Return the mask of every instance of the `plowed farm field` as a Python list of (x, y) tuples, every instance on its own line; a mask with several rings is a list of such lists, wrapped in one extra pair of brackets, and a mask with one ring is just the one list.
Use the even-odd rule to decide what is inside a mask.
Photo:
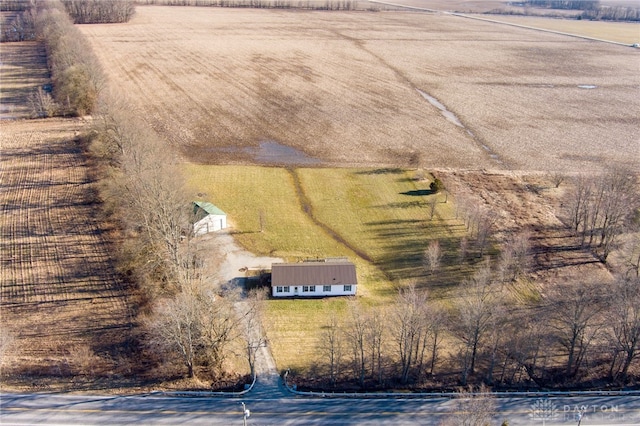
[(636, 49), (448, 15), (413, 12), (331, 12), (142, 6), (127, 24), (80, 26), (105, 66), (112, 82), (129, 96), (132, 110), (195, 163), (258, 163), (262, 144), (292, 147), (324, 165), (391, 165), (442, 168), (586, 171), (617, 162), (639, 170), (640, 110), (640, 50)]
[(103, 225), (94, 220), (96, 206), (92, 194), (89, 167), (75, 137), (82, 124), (76, 120), (0, 121), (0, 180), (2, 184), (0, 195), (0, 254), (2, 265), (0, 271), (1, 312), (3, 332), (14, 338), (2, 361), (4, 384), (12, 383), (12, 378), (24, 377), (17, 382), (32, 383), (25, 377), (69, 377), (93, 373), (93, 379), (117, 370), (118, 353), (128, 338), (131, 321), (131, 311), (123, 283), (115, 273), (109, 246), (103, 237)]

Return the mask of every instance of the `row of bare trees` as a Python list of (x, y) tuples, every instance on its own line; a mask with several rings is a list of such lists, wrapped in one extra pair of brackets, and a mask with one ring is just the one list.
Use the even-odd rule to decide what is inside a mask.
[[(330, 385), (345, 381), (357, 383), (361, 387), (400, 385), (422, 385), (443, 386), (434, 377), (456, 377), (457, 384), (484, 383), (491, 385), (548, 387), (575, 384), (592, 377), (625, 384), (632, 367), (640, 359), (640, 280), (620, 278), (611, 284), (590, 280), (566, 284), (558, 283), (533, 306), (518, 307), (499, 276), (485, 262), (472, 277), (461, 284), (460, 292), (449, 309), (444, 309), (429, 300), (426, 293), (412, 286), (399, 291), (395, 304), (387, 309), (380, 307), (365, 309), (353, 302), (341, 322), (332, 314), (318, 343), (322, 373)], [(455, 350), (441, 353), (442, 341)]]
[(443, 312), (427, 301), (426, 294), (417, 290), (413, 285), (398, 293), (394, 304), (389, 310), (382, 307), (366, 308), (354, 301), (349, 303), (348, 310), (342, 323), (334, 313), (325, 326), (318, 343), (318, 353), (322, 356), (320, 361), (326, 368), (328, 382), (333, 385), (346, 378), (356, 381), (360, 387), (365, 387), (366, 382), (372, 380), (379, 386), (386, 386), (394, 379), (405, 385), (424, 372), (432, 374), (437, 364), (444, 316)]
[[(456, 218), (462, 218), (464, 222), (470, 238), (477, 252), (478, 258), (483, 258), (490, 245), (492, 236), (495, 230), (498, 217), (497, 213), (493, 210), (471, 198), (462, 195), (458, 197), (456, 208)], [(466, 257), (469, 246), (466, 236), (460, 249), (462, 260)]]
[(635, 22), (640, 21), (640, 8), (636, 7), (631, 7), (609, 5), (603, 6), (597, 8), (584, 11), (580, 17), (580, 19), (598, 20), (617, 21), (628, 21)]
[[(95, 110), (99, 95), (105, 86), (106, 80), (102, 67), (87, 41), (73, 24), (61, 3), (57, 0), (38, 3), (35, 21), (36, 36), (44, 41), (47, 53), (47, 60), (53, 83), (53, 95), (56, 105), (56, 114), (80, 116), (89, 114)], [(51, 111), (52, 107), (50, 103), (40, 111)], [(41, 98), (50, 101), (45, 94), (40, 93)]]
[(357, 0), (136, 0), (134, 3), (148, 5), (190, 6), (209, 7), (255, 8), (288, 9), (327, 10), (359, 10)]
[(580, 10), (589, 10), (596, 9), (600, 7), (600, 0), (525, 0), (523, 3), (530, 6), (557, 9)]
[(624, 232), (637, 225), (637, 216), (640, 205), (640, 197), (638, 193), (638, 183), (636, 175), (623, 168), (613, 168), (598, 176), (578, 176), (573, 181), (573, 185), (565, 200), (565, 206), (567, 221), (572, 230), (580, 237), (582, 245), (591, 248), (599, 257), (605, 263), (613, 249), (618, 247), (619, 238)]
[(135, 13), (135, 6), (132, 0), (62, 0), (67, 12), (76, 24), (105, 23), (121, 23), (128, 22)]
[(175, 154), (141, 119), (132, 102), (121, 93), (105, 91), (101, 98), (99, 113), (94, 117), (92, 150), (96, 158), (100, 158), (105, 178), (101, 191), (105, 211), (121, 225), (123, 234), (119, 263), (121, 271), (137, 284), (144, 309), (145, 340), (159, 361), (176, 362), (184, 366), (187, 377), (195, 377), (200, 367), (210, 378), (224, 373), (225, 361), (231, 353), (246, 358), (252, 375), (255, 367), (255, 355), (264, 340), (261, 323), (262, 302), (255, 296), (244, 300), (243, 294), (230, 290), (225, 290), (214, 273), (208, 272), (207, 263), (198, 252), (194, 241), (192, 204)]
[(24, 0), (17, 3), (8, 3), (6, 6), (3, 2), (2, 10), (11, 10), (16, 12), (14, 16), (4, 25), (0, 34), (0, 42), (17, 42), (30, 40), (34, 40), (36, 36), (35, 24), (36, 20), (36, 13), (35, 0)]
[(187, 377), (196, 377), (201, 370), (203, 377), (213, 378), (225, 374), (225, 362), (231, 354), (246, 359), (251, 375), (255, 374), (256, 353), (266, 343), (261, 322), (263, 297), (258, 294), (246, 296), (234, 289), (225, 287), (208, 264), (212, 259), (205, 259), (198, 250), (193, 229), (194, 211), (180, 166), (179, 157), (144, 121), (131, 100), (120, 92), (104, 90), (102, 94), (98, 111), (93, 120), (92, 151), (95, 157), (101, 159), (104, 181), (101, 190), (104, 208), (110, 218), (120, 224), (122, 233), (119, 265), (123, 274), (130, 277), (138, 286), (141, 299), (145, 340), (157, 360), (182, 364)]

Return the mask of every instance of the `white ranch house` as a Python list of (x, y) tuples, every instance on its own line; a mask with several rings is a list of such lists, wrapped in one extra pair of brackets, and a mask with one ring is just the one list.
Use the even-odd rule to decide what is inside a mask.
[(193, 202), (194, 208), (194, 219), (193, 230), (195, 235), (201, 235), (227, 228), (227, 218), (226, 213), (214, 205), (208, 202), (203, 202), (198, 201)]
[(357, 279), (355, 265), (347, 260), (332, 260), (328, 259), (324, 261), (313, 261), (297, 263), (272, 263), (271, 287), (273, 297), (322, 297), (333, 296), (356, 295)]

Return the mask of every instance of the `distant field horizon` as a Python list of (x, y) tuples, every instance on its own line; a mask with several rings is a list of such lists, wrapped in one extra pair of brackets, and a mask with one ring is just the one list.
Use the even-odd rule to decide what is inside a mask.
[(328, 12), (151, 6), (139, 8), (133, 20), (126, 24), (78, 26), (93, 46), (114, 85), (120, 87), (137, 106), (137, 111), (155, 130), (193, 162), (217, 164), (251, 163), (239, 148), (253, 148), (268, 140), (292, 147), (329, 165), (356, 166), (393, 165), (474, 169), (479, 168), (576, 171), (597, 170), (604, 164), (621, 164), (637, 170), (640, 164), (637, 152), (640, 129), (640, 74), (636, 73), (640, 52), (631, 48), (445, 15), (405, 12)]

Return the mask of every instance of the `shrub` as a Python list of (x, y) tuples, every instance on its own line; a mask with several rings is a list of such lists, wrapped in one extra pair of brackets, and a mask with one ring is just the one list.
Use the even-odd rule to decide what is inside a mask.
[(444, 189), (444, 185), (442, 181), (440, 179), (436, 178), (430, 184), (430, 188), (432, 192), (436, 193), (439, 192)]

